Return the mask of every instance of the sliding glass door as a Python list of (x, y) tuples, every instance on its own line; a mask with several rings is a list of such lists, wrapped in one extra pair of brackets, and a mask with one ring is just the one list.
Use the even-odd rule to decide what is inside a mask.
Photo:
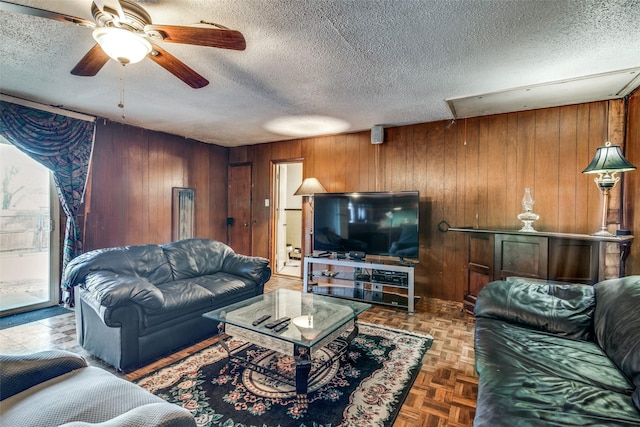
[(3, 139), (0, 143), (0, 316), (36, 309), (57, 304), (59, 300), (59, 230), (57, 226), (59, 219), (59, 206), (49, 170), (11, 145)]

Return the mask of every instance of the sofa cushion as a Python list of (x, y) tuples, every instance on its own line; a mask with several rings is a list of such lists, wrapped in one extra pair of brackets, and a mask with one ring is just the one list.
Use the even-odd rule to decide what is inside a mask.
[(482, 373), (489, 366), (505, 375), (515, 375), (524, 380), (533, 375), (553, 376), (575, 383), (587, 384), (630, 396), (634, 389), (627, 379), (596, 343), (588, 341), (569, 339), (555, 334), (517, 326), (505, 321), (477, 317), (475, 330), (476, 340), (475, 347), (477, 372)]
[(170, 321), (180, 321), (195, 315), (200, 316), (205, 312), (252, 297), (259, 294), (256, 284), (248, 280), (226, 273), (221, 272), (212, 275), (196, 277), (158, 285), (158, 289), (162, 292), (165, 303), (158, 309), (145, 309), (146, 315), (143, 319), (145, 328), (151, 328), (163, 322)]
[(179, 407), (171, 408), (171, 404), (165, 402), (161, 403), (152, 403), (136, 407), (116, 417), (102, 423), (90, 423), (82, 421), (74, 421), (63, 424), (59, 427), (143, 427), (149, 426), (160, 427), (193, 427), (197, 425), (195, 419), (186, 410), (181, 414), (176, 411)]
[(229, 255), (234, 253), (230, 247), (221, 242), (207, 239), (188, 239), (169, 243), (162, 245), (162, 246), (172, 270), (174, 280), (181, 280), (215, 273), (223, 269), (224, 259)]
[(475, 340), (476, 368), (479, 375), (478, 398), (474, 426), (546, 425), (632, 425), (638, 421), (638, 412), (630, 399), (634, 388), (595, 342), (571, 339), (489, 318), (476, 318)]
[(264, 284), (268, 281), (271, 276), (271, 271), (268, 267), (270, 261), (265, 258), (242, 255), (233, 253), (225, 257), (222, 270), (223, 272), (238, 276), (245, 279)]
[(555, 333), (561, 336), (578, 339), (589, 339), (595, 306), (595, 294), (592, 286), (586, 285), (547, 283), (536, 281), (519, 280), (515, 282), (499, 281), (491, 282), (480, 291), (474, 309), (475, 316), (499, 319), (543, 331)]
[(109, 271), (126, 276), (146, 278), (150, 283), (159, 284), (172, 280), (172, 271), (167, 259), (160, 245), (142, 245), (99, 249), (82, 254), (71, 261), (65, 270), (63, 277), (63, 285), (68, 288), (81, 284), (89, 273), (102, 270)]
[[(639, 312), (640, 302), (640, 276), (631, 276), (623, 278), (603, 281), (594, 286), (596, 294), (597, 303), (594, 318), (594, 328), (595, 338), (598, 343), (611, 359), (628, 378), (635, 384), (636, 388), (640, 387), (640, 316)], [(640, 392), (636, 389), (633, 401), (640, 410)]]
[(225, 272), (220, 272), (210, 275), (189, 279), (190, 283), (195, 283), (211, 292), (214, 298), (214, 304), (217, 308), (218, 306), (230, 304), (232, 299), (234, 302), (240, 299), (244, 299), (258, 294), (257, 290), (260, 285), (248, 279)]
[(163, 295), (157, 287), (144, 278), (140, 277), (126, 276), (108, 271), (97, 271), (86, 275), (84, 288), (88, 290), (101, 306), (110, 307), (131, 303), (135, 303), (148, 308), (152, 309), (161, 307), (164, 301)]
[[(31, 426), (53, 426), (75, 421), (83, 421), (89, 423), (102, 423), (138, 407), (154, 403), (167, 404), (162, 399), (127, 381), (119, 378), (97, 367), (89, 367), (75, 370), (34, 386), (23, 392), (2, 401), (1, 425), (26, 427)], [(189, 413), (176, 407), (177, 412), (184, 412), (189, 417)]]
[(186, 312), (197, 311), (204, 307), (211, 306), (213, 299), (213, 295), (205, 288), (188, 280), (169, 282), (157, 286), (164, 298), (164, 302), (161, 307), (154, 309), (145, 309), (146, 313), (152, 315), (160, 314), (175, 317), (177, 312)]
[(45, 351), (24, 355), (14, 355), (0, 354), (0, 377), (1, 381), (0, 392), (0, 401), (8, 398), (38, 384), (49, 380), (58, 376), (87, 366), (85, 359), (82, 356), (64, 351)]

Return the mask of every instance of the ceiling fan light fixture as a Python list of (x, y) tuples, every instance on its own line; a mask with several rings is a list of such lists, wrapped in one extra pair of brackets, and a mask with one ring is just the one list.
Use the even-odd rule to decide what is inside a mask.
[(142, 60), (152, 51), (152, 47), (149, 41), (133, 32), (124, 29), (112, 27), (101, 27), (93, 30), (93, 37), (108, 56), (123, 64), (136, 63)]

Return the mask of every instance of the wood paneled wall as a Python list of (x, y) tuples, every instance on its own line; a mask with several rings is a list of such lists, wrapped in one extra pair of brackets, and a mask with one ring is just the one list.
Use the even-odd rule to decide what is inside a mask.
[[(538, 229), (548, 231), (590, 233), (599, 229), (602, 199), (592, 177), (581, 174), (599, 145), (608, 140), (624, 146), (628, 160), (640, 166), (640, 101), (637, 93), (628, 101), (607, 101), (468, 119), (386, 128), (384, 144), (371, 145), (369, 131), (356, 133), (237, 147), (230, 149), (125, 125), (106, 122), (98, 122), (89, 190), (85, 199), (85, 250), (124, 245), (167, 242), (171, 240), (171, 187), (191, 187), (196, 189), (196, 236), (226, 241), (227, 165), (251, 162), (253, 174), (252, 206), (253, 226), (252, 250), (254, 255), (269, 257), (272, 238), (269, 233), (271, 207), (265, 207), (264, 199), (272, 199), (272, 169), (274, 161), (302, 159), (304, 176), (318, 178), (329, 191), (364, 191), (417, 190), (421, 192), (420, 263), (417, 269), (416, 292), (421, 295), (461, 301), (465, 291), (465, 236), (455, 232), (440, 233), (437, 224), (444, 220), (451, 225), (483, 228), (518, 229), (521, 225), (517, 219), (524, 188), (531, 187), (536, 202), (534, 211), (542, 217), (533, 225)], [(610, 222), (619, 222), (637, 236), (628, 263), (627, 274), (640, 274), (640, 171), (624, 174), (625, 211), (616, 210), (620, 204), (619, 187), (611, 201)], [(305, 212), (306, 236), (309, 230), (309, 212)]]
[(625, 155), (628, 160), (639, 169), (625, 174), (623, 184), (625, 188), (624, 195), (624, 227), (633, 231), (635, 238), (631, 248), (631, 254), (627, 262), (627, 274), (633, 274), (640, 275), (640, 89), (637, 89), (634, 94), (630, 97), (628, 106), (627, 135), (626, 137), (627, 143)]
[[(436, 227), (442, 220), (453, 226), (470, 226), (478, 228), (519, 229), (522, 225), (517, 219), (525, 187), (531, 187), (536, 204), (534, 210), (541, 218), (534, 225), (538, 230), (589, 234), (600, 228), (602, 196), (591, 176), (580, 173), (591, 160), (597, 147), (608, 140), (623, 146), (625, 129), (625, 101), (616, 100), (467, 119), (387, 128), (383, 145), (371, 145), (369, 132), (364, 132), (232, 148), (229, 157), (231, 163), (252, 162), (254, 169), (254, 227), (253, 251), (255, 255), (268, 256), (271, 239), (269, 235), (270, 208), (265, 208), (261, 200), (272, 198), (271, 179), (272, 162), (280, 160), (303, 158), (303, 177), (316, 177), (330, 191), (364, 191), (419, 190), (421, 195), (420, 262), (416, 271), (416, 292), (421, 295), (461, 301), (465, 292), (465, 236), (455, 232), (441, 233)], [(610, 221), (618, 222), (619, 187), (611, 199)], [(629, 220), (625, 226), (640, 235), (640, 221), (628, 214)]]
[(90, 173), (90, 184), (85, 199), (85, 231), (84, 240), (85, 250), (125, 245), (168, 242), (172, 240), (172, 187), (189, 187), (195, 189), (195, 236), (226, 241), (226, 222), (228, 149), (175, 136), (120, 124), (100, 121), (97, 126), (93, 157)]

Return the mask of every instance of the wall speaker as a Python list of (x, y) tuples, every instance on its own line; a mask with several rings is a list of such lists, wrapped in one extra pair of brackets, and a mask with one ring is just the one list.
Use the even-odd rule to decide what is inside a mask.
[(376, 125), (372, 127), (371, 132), (371, 143), (374, 144), (382, 144), (384, 141), (384, 127), (381, 125)]

